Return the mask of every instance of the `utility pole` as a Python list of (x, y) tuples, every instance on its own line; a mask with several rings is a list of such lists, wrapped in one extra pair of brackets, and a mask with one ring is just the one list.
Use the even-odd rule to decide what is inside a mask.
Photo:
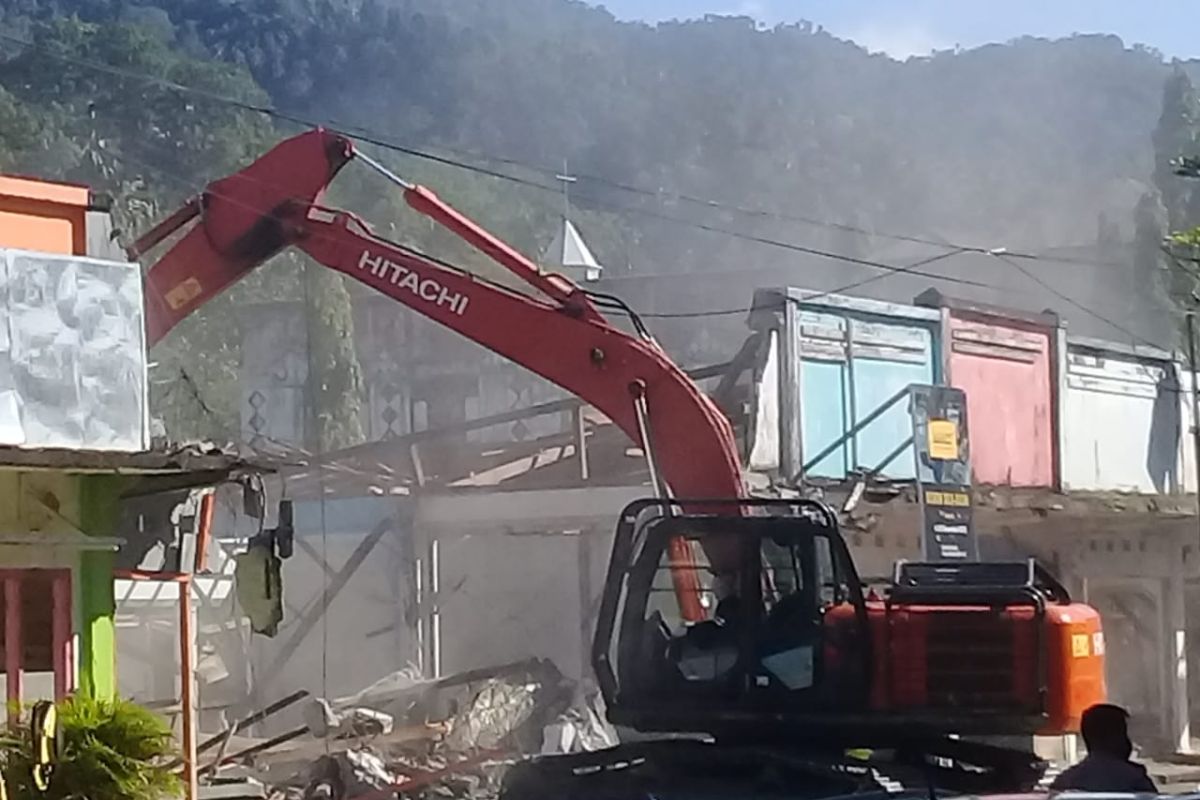
[(563, 173), (555, 176), (562, 184), (563, 196), (563, 219), (564, 225), (570, 221), (570, 206), (569, 189), (572, 183), (577, 182), (577, 178), (571, 175), (569, 169), (568, 160), (564, 157), (563, 164)]
[(1198, 510), (1197, 519), (1200, 526), (1200, 383), (1198, 383), (1198, 369), (1196, 339), (1196, 311), (1188, 311), (1186, 315), (1189, 367), (1191, 378), (1191, 399), (1192, 419), (1191, 432), (1193, 440), (1195, 467), (1194, 465), (1196, 484)]

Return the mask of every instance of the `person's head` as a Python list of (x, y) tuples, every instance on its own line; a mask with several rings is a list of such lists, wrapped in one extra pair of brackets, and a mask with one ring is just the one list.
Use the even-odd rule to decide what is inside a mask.
[(1084, 711), (1081, 720), (1081, 733), (1089, 753), (1098, 753), (1126, 760), (1132, 753), (1132, 743), (1129, 737), (1127, 725), (1129, 715), (1127, 711), (1119, 706), (1111, 704), (1096, 704)]

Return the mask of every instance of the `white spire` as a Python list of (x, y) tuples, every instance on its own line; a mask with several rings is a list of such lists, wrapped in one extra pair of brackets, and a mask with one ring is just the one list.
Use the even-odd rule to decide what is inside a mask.
[(562, 227), (548, 249), (545, 260), (551, 268), (562, 271), (567, 276), (578, 282), (599, 280), (603, 269), (596, 259), (579, 232), (570, 220), (564, 218)]

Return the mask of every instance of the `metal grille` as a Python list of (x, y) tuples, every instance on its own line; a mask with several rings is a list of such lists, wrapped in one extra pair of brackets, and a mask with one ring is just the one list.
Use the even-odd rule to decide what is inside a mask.
[(1016, 701), (1013, 679), (1014, 651), (1014, 629), (1012, 620), (999, 614), (989, 616), (973, 613), (947, 611), (928, 614), (927, 689), (930, 705), (935, 707), (1012, 708)]

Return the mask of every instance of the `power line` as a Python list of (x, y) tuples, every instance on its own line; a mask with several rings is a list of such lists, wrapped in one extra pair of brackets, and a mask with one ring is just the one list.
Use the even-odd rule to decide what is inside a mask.
[[(365, 127), (331, 118), (322, 121), (267, 105), (237, 99), (161, 77), (55, 52), (22, 37), (0, 31), (0, 39), (35, 51), (55, 60), (116, 76), (152, 84), (306, 127), (325, 127), (338, 130), (362, 142), (405, 155), (543, 191), (558, 193), (559, 187), (405, 145)], [(717, 210), (860, 233), (865, 235), (938, 247), (962, 253), (970, 252), (987, 253), (989, 248), (965, 245), (918, 236), (875, 231), (866, 228), (804, 216), (736, 205), (684, 193), (649, 189), (595, 175), (579, 174), (579, 178), (622, 191), (658, 200), (671, 199)], [(592, 198), (594, 204), (606, 205), (623, 213), (640, 214), (764, 244), (800, 249), (767, 237), (756, 236), (618, 204), (600, 202)], [(558, 175), (556, 170), (516, 160), (443, 148), (463, 156), (488, 160), (540, 173), (553, 179)], [(1046, 260), (1095, 266), (1094, 262), (1064, 258), (1045, 258), (1039, 254), (1010, 252), (1011, 257), (1032, 260)], [(811, 250), (800, 250), (816, 255), (844, 260), (840, 255)], [(874, 264), (858, 261), (868, 266), (878, 266)]]
[[(898, 274), (911, 274), (949, 283), (983, 288), (1000, 289), (989, 283), (935, 273), (919, 269), (923, 266), (970, 250), (959, 249), (928, 257), (908, 266), (898, 266), (868, 259), (864, 259), (759, 236), (682, 219), (652, 211), (635, 212), (666, 221), (750, 241), (808, 255), (854, 264), (883, 271), (883, 274), (858, 280), (817, 296), (844, 292)], [(190, 184), (183, 176), (173, 175), (164, 169), (133, 158), (132, 160), (151, 170), (157, 171), (183, 184)], [(734, 309), (724, 312), (698, 312), (699, 316), (714, 316), (739, 312)], [(248, 209), (266, 213), (268, 209)], [(419, 253), (425, 257), (438, 261), (427, 254)], [(461, 269), (440, 261), (445, 266)], [(641, 316), (655, 316), (650, 313)]]
[[(891, 233), (804, 215), (786, 213), (736, 204), (672, 190), (647, 188), (593, 174), (573, 172), (571, 177), (616, 190), (653, 199), (657, 201), (669, 200), (697, 205), (712, 210), (736, 213), (747, 216), (796, 223), (861, 234), (874, 237), (946, 248), (983, 252), (984, 248), (959, 245), (948, 241), (915, 235)], [(461, 157), (475, 158), (536, 171), (549, 176), (557, 176), (557, 171), (520, 160), (458, 149), (444, 148)]]
[[(896, 266), (875, 260), (856, 257), (695, 221), (648, 209), (633, 209), (606, 201), (593, 199), (594, 204), (614, 208), (622, 212), (635, 214), (775, 248), (880, 270), (887, 274), (908, 273), (954, 284), (984, 288), (999, 289), (989, 283), (924, 271), (915, 267), (965, 252), (976, 252), (973, 248), (963, 247), (919, 261), (916, 265)], [(189, 181), (162, 168), (121, 153), (108, 152), (112, 155), (138, 163), (143, 167), (170, 177), (196, 190)], [(557, 193), (557, 189), (492, 171), (484, 171), (489, 176), (512, 180)], [(231, 104), (261, 113), (272, 114), (271, 110), (231, 100)], [(428, 156), (462, 168), (477, 171), (473, 166), (435, 156)], [(382, 140), (370, 140), (355, 136), (363, 141), (388, 147)], [(850, 289), (868, 283), (873, 279), (850, 284)], [(162, 81), (171, 88), (178, 86), (174, 81)], [(115, 73), (124, 75), (127, 71), (114, 68)], [(11, 38), (1, 32), (0, 39)], [(256, 209), (262, 213), (267, 213), (267, 209)], [(400, 152), (416, 152), (404, 150)]]
[(1148, 346), (1156, 348), (1160, 346), (1144, 338), (1129, 329), (1087, 306), (1081, 303), (1047, 283), (1035, 273), (1003, 254), (997, 253), (992, 253), (993, 256), (1014, 268), (1049, 292), (1077, 309), (1127, 335), (1133, 340)]
[[(814, 293), (801, 298), (789, 298), (799, 303), (815, 301), (828, 296), (844, 293), (867, 284), (885, 279), (897, 274), (918, 274), (915, 268), (958, 254), (963, 251), (955, 251), (926, 258), (905, 267), (897, 267), (894, 272), (873, 276), (832, 289)], [(696, 318), (726, 316), (748, 313), (753, 309), (749, 306), (731, 309), (708, 311), (665, 313), (640, 313), (639, 316), (646, 318)]]
[[(928, 262), (924, 260), (908, 267), (892, 265), (884, 262), (842, 254), (713, 225), (677, 217), (654, 210), (637, 210), (631, 212), (648, 217), (742, 240), (804, 254), (885, 271), (890, 274), (904, 273), (917, 275), (951, 283), (998, 290), (1000, 288), (988, 283), (923, 271), (914, 267)], [(927, 261), (932, 261), (966, 252), (988, 252), (965, 248), (960, 248), (931, 258)], [(597, 201), (593, 197), (592, 202), (602, 207), (606, 206), (632, 211), (624, 207), (604, 201)]]
[[(837, 288), (813, 294), (804, 299), (813, 300), (834, 294), (839, 294), (899, 274), (914, 274), (927, 276), (937, 280), (961, 283), (988, 288), (998, 288), (988, 284), (921, 271), (919, 267), (960, 254), (963, 250), (956, 250), (925, 258), (907, 266), (896, 266), (857, 259), (853, 262), (885, 270), (883, 274), (876, 275), (851, 282)], [(691, 312), (667, 313), (640, 313), (632, 316), (646, 318), (704, 318), (748, 313), (752, 308), (744, 306), (735, 309), (715, 310), (700, 310)], [(129, 162), (161, 175), (195, 192), (199, 190), (191, 181), (179, 174), (125, 153), (114, 153), (110, 152), (115, 158)], [(415, 248), (404, 246), (411, 252), (441, 266), (458, 271), (465, 271), (458, 266)], [(835, 257), (850, 258), (785, 243), (779, 245), (798, 249), (802, 252)], [(237, 202), (248, 210), (260, 213), (269, 213), (269, 209), (253, 207), (229, 197), (222, 197), (231, 202)], [(476, 276), (487, 283), (492, 281)]]
[[(772, 240), (676, 219), (667, 215), (644, 212), (674, 222), (694, 225), (720, 233), (748, 238), (810, 254), (827, 257), (885, 270), (884, 274), (868, 277), (801, 298), (788, 298), (798, 302), (807, 302), (831, 295), (844, 293), (898, 274), (911, 274), (927, 276), (938, 280), (995, 289), (999, 288), (989, 284), (926, 272), (917, 268), (967, 252), (975, 252), (970, 248), (961, 248), (925, 258), (906, 266), (895, 266)], [(1153, 347), (1157, 345), (1048, 284), (1035, 273), (1013, 260), (1013, 255), (994, 251), (983, 251), (1015, 269), (1061, 300), (1130, 337), (1134, 341)], [(749, 313), (751, 307), (744, 306), (731, 309), (670, 313), (644, 313), (637, 315), (644, 318), (705, 318)], [(129, 159), (195, 190), (191, 182), (179, 175), (122, 153), (115, 156), (119, 158)], [(194, 381), (181, 368), (181, 373), (203, 411), (211, 418), (216, 418), (215, 413), (203, 399)], [(457, 266), (414, 248), (407, 248), (415, 254), (447, 268), (462, 270)], [(251, 209), (267, 214), (267, 209)]]
[[(762, 210), (729, 205), (684, 194), (673, 194), (675, 198), (709, 207), (778, 219), (818, 224), (901, 240), (953, 248), (948, 252), (923, 260), (907, 267), (898, 267), (874, 260), (854, 257), (685, 219), (662, 213), (592, 200), (601, 205), (614, 206), (623, 213), (633, 213), (748, 241), (815, 256), (882, 270), (888, 274), (862, 280), (814, 296), (810, 299), (850, 290), (893, 274), (915, 274), (946, 282), (996, 289), (1000, 288), (986, 283), (921, 271), (915, 267), (965, 252), (989, 254), (999, 258), (1062, 300), (1137, 340), (1153, 345), (1126, 328), (1054, 288), (1012, 259), (1045, 260), (1036, 254), (1008, 253), (1008, 257), (986, 248), (954, 245), (918, 237), (876, 233), (852, 226)], [(164, 78), (50, 51), (34, 42), (0, 31), (0, 39), (36, 51), (56, 60), (116, 76), (165, 87), (178, 92), (196, 95), (218, 103), (309, 127), (332, 127), (347, 133), (354, 131), (354, 138), (395, 152), (530, 187), (557, 193), (557, 188), (509, 174), (409, 147), (389, 140), (362, 126), (325, 123), (269, 106), (231, 98)], [(593, 176), (582, 177), (623, 190), (661, 199), (661, 193)], [(716, 316), (747, 312), (745, 308), (677, 314), (644, 314), (649, 317)], [(1062, 258), (1049, 260), (1071, 263), (1094, 264)], [(539, 170), (543, 168), (521, 164), (525, 168)]]

